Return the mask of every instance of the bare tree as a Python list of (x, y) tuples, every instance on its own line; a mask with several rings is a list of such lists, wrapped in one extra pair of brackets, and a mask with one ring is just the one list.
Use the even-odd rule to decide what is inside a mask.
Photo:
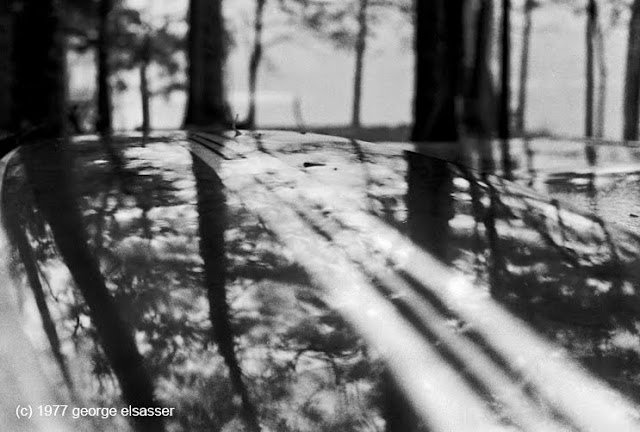
[(225, 128), (231, 124), (231, 118), (225, 95), (224, 71), (226, 55), (227, 36), (224, 26), (224, 20), (222, 14), (222, 0), (190, 0), (189, 21), (188, 54), (189, 67), (188, 72), (188, 98), (185, 122), (185, 127), (204, 128)]
[(638, 140), (639, 136), (639, 124), (640, 82), (640, 0), (634, 0), (631, 10), (631, 18), (629, 24), (629, 30), (625, 82), (625, 86), (623, 107), (623, 139), (628, 140)]

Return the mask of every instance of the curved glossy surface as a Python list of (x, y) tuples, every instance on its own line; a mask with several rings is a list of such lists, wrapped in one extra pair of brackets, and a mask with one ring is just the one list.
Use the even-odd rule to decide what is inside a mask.
[[(635, 410), (640, 391), (640, 302), (638, 278), (639, 238), (594, 216), (574, 210), (502, 178), (426, 156), (424, 148), (384, 146), (296, 133), (269, 132), (226, 136), (173, 134), (148, 138), (128, 137), (107, 141), (84, 139), (69, 143), (43, 143), (24, 147), (9, 159), (2, 187), (2, 223), (11, 248), (11, 274), (3, 275), (19, 309), (20, 323), (50, 382), (72, 406), (174, 408), (172, 416), (116, 416), (90, 419), (94, 430), (225, 430), (301, 431), (420, 430), (428, 423), (432, 430), (483, 430), (479, 424), (511, 430), (590, 430), (565, 398), (553, 394), (553, 384), (526, 376), (537, 367), (545, 371), (544, 358), (535, 366), (523, 351), (523, 366), (502, 348), (503, 335), (486, 336), (483, 322), (473, 322), (474, 313), (441, 297), (428, 275), (451, 275), (444, 267), (411, 266), (413, 256), (421, 253), (450, 265), (473, 284), (478, 303), (518, 317), (504, 334), (534, 334), (549, 343), (547, 352), (579, 365), (577, 375), (620, 393), (620, 405)], [(438, 417), (438, 397), (419, 398), (422, 390), (412, 384), (432, 370), (452, 378), (438, 381), (440, 394), (456, 394), (470, 418), (448, 420)], [(415, 345), (416, 366), (425, 365), (424, 372), (393, 356), (394, 334), (408, 342), (397, 345), (398, 352)], [(451, 402), (441, 408), (456, 414)], [(499, 389), (514, 388), (511, 397)]]

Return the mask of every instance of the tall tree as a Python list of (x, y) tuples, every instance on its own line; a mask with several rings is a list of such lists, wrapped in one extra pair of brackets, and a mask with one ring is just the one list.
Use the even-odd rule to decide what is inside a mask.
[(499, 106), (498, 135), (501, 140), (501, 161), (503, 169), (503, 173), (507, 178), (511, 178), (512, 165), (509, 138), (511, 138), (511, 123), (512, 119), (511, 106), (511, 7), (512, 9), (511, 0), (502, 0), (501, 33), (501, 37), (500, 41), (501, 47), (500, 72), (501, 78), (501, 86)]
[[(265, 22), (265, 17), (267, 5), (275, 2), (270, 3), (266, 0), (255, 0), (255, 7), (252, 26), (253, 32), (252, 37), (248, 71), (248, 111), (245, 120), (239, 124), (240, 127), (252, 129), (256, 127), (257, 117), (257, 93), (260, 68), (269, 49), (275, 45), (299, 35), (292, 30), (293, 19), (300, 18), (300, 14), (285, 0), (278, 0), (279, 5), (284, 14), (279, 15), (280, 19), (285, 18), (279, 22)], [(239, 27), (247, 27), (246, 22)], [(295, 3), (298, 0), (290, 0)]]
[[(176, 78), (181, 69), (178, 53), (184, 49), (184, 37), (172, 28), (173, 18), (167, 18), (163, 26), (156, 27), (144, 19), (141, 11), (128, 6), (121, 0), (111, 0), (111, 9), (105, 21), (104, 2), (81, 0), (64, 0), (65, 9), (64, 18), (64, 26), (70, 50), (83, 54), (94, 50), (96, 58), (96, 68), (99, 72), (96, 82), (97, 94), (97, 109), (96, 127), (101, 118), (112, 118), (113, 107), (111, 102), (113, 90), (125, 90), (128, 84), (122, 79), (115, 79), (115, 87), (108, 84), (121, 71), (136, 71), (140, 77), (140, 91), (142, 111), (142, 129), (148, 129), (151, 123), (149, 106), (151, 97), (157, 94), (168, 94), (175, 90), (184, 90), (184, 83)], [(160, 85), (156, 84), (153, 91), (150, 87), (149, 65), (157, 66), (158, 76), (165, 81)], [(108, 131), (113, 121), (109, 120), (100, 125)], [(105, 41), (107, 50), (102, 46)], [(102, 110), (105, 114), (99, 115)]]
[(38, 2), (26, 1), (14, 12), (12, 64), (14, 76), (20, 79), (13, 79), (11, 96), (12, 106), (12, 114), (11, 129), (15, 132), (30, 132), (34, 135), (47, 136), (59, 136), (64, 133), (66, 96), (65, 56), (60, 31), (60, 21), (57, 0), (43, 0)]
[(502, 0), (501, 35), (500, 41), (501, 47), (501, 57), (500, 66), (501, 86), (499, 108), (499, 119), (498, 134), (501, 139), (508, 139), (511, 135), (511, 0)]
[(594, 37), (595, 39), (595, 51), (598, 75), (598, 96), (595, 115), (595, 122), (594, 135), (600, 138), (604, 136), (607, 92), (608, 69), (606, 56), (605, 39), (605, 32), (602, 25), (598, 22), (596, 25)]
[(473, 56), (469, 55), (471, 66), (468, 77), (465, 77), (466, 84), (465, 117), (465, 133), (483, 138), (490, 138), (495, 130), (495, 93), (490, 64), (492, 53), (493, 19), (494, 0), (480, 0), (477, 9), (469, 8), (474, 26), (474, 39)]
[[(370, 0), (352, 0), (341, 2), (326, 3), (318, 2), (309, 2), (305, 0), (293, 0), (289, 2), (281, 0), (281, 4), (289, 13), (293, 10), (289, 3), (298, 3), (301, 7), (301, 18), (304, 25), (316, 34), (326, 38), (339, 48), (353, 52), (354, 56), (354, 68), (352, 86), (352, 103), (351, 126), (358, 129), (361, 125), (361, 114), (363, 81), (368, 37), (371, 25)], [(390, 6), (383, 1), (376, 4), (376, 6)]]
[(600, 138), (604, 136), (607, 99), (607, 91), (608, 71), (606, 45), (606, 40), (609, 33), (613, 28), (619, 24), (622, 15), (629, 7), (627, 0), (609, 0), (605, 4), (607, 8), (601, 7), (603, 3), (596, 1), (596, 16), (593, 27), (593, 47), (594, 65), (596, 77), (597, 89), (593, 92), (598, 96), (594, 96), (594, 123), (593, 132), (594, 136)]
[[(145, 367), (134, 338), (133, 330), (121, 316), (100, 272), (98, 261), (89, 250), (87, 235), (83, 228), (84, 222), (77, 204), (75, 193), (73, 189), (74, 181), (71, 175), (71, 156), (64, 147), (55, 144), (26, 146), (22, 147), (20, 155), (37, 205), (51, 229), (58, 250), (69, 270), (90, 311), (91, 319), (106, 357), (119, 383), (124, 402), (139, 407), (152, 407), (157, 405), (154, 395), (152, 381)], [(164, 430), (163, 421), (158, 417), (132, 417), (131, 419), (138, 432), (160, 432)]]
[(594, 133), (594, 111), (595, 89), (595, 62), (594, 58), (595, 44), (595, 36), (598, 25), (598, 8), (596, 0), (589, 0), (587, 8), (586, 43), (586, 84), (585, 107), (585, 137), (593, 137)]
[(367, 37), (369, 30), (368, 16), (369, 0), (359, 0), (358, 15), (358, 31), (355, 46), (355, 63), (353, 89), (353, 101), (351, 126), (357, 128), (361, 128), (361, 111), (362, 97), (363, 77), (364, 63), (367, 45)]
[(525, 122), (526, 118), (527, 88), (529, 72), (529, 63), (532, 25), (532, 17), (533, 11), (537, 4), (535, 0), (525, 0), (523, 12), (524, 22), (522, 32), (522, 46), (520, 60), (519, 76), (518, 99), (518, 103), (515, 115), (515, 128), (517, 134), (524, 135), (526, 126)]
[(145, 32), (140, 50), (141, 53), (139, 66), (140, 84), (140, 91), (142, 111), (142, 122), (141, 129), (144, 134), (149, 133), (150, 129), (150, 95), (148, 74), (148, 70), (151, 59), (151, 37), (149, 33)]
[(222, 0), (190, 0), (188, 48), (188, 98), (185, 122), (186, 127), (202, 128), (211, 127), (228, 127), (231, 123), (231, 118), (225, 95), (224, 69), (226, 56), (227, 40), (222, 13)]
[(464, 0), (432, 0), (416, 2), (416, 28), (415, 43), (416, 65), (414, 99), (414, 121), (411, 139), (415, 141), (456, 141), (460, 136), (457, 106), (461, 90), (460, 81), (463, 50), (463, 10)]
[(263, 38), (264, 16), (264, 11), (267, 0), (256, 0), (256, 6), (254, 20), (254, 36), (253, 47), (249, 64), (249, 108), (246, 121), (248, 128), (254, 128), (256, 123), (256, 100), (258, 73), (263, 54)]
[(110, 15), (113, 8), (113, 0), (100, 0), (98, 11), (98, 35), (96, 47), (97, 91), (98, 89), (96, 131), (102, 134), (110, 134), (112, 131), (112, 100), (111, 87), (109, 82), (111, 74), (110, 71)]
[[(125, 7), (119, 5), (114, 11), (113, 42), (112, 66), (114, 71), (137, 71), (139, 76), (139, 89), (142, 112), (142, 120), (141, 129), (144, 133), (151, 129), (151, 118), (150, 105), (152, 96), (159, 93), (166, 95), (177, 89), (183, 89), (183, 84), (175, 79), (181, 68), (177, 53), (183, 50), (183, 37), (172, 30), (172, 19), (167, 19), (162, 26), (155, 26), (138, 10)], [(158, 73), (157, 77), (166, 80), (162, 85), (155, 85), (153, 90), (150, 85), (149, 69), (152, 64), (157, 66)], [(127, 88), (125, 80), (118, 80), (118, 87), (123, 90)]]
[(361, 119), (365, 65), (365, 60), (368, 47), (368, 41), (373, 32), (373, 24), (384, 17), (390, 11), (394, 11), (404, 16), (411, 16), (413, 12), (410, 0), (351, 0), (339, 2), (311, 1), (307, 0), (278, 0), (284, 11), (299, 18), (304, 26), (318, 35), (324, 37), (341, 49), (351, 51), (354, 55), (354, 68), (352, 86), (352, 101), (351, 126), (356, 129), (361, 126)]
[(631, 17), (629, 23), (629, 31), (627, 52), (624, 99), (623, 104), (623, 139), (628, 140), (638, 140), (639, 136), (639, 130), (640, 78), (640, 0), (634, 0), (631, 10)]

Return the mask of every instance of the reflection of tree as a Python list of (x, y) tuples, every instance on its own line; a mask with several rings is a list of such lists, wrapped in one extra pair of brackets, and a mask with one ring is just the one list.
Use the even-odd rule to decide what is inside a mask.
[[(369, 171), (367, 163), (366, 156), (359, 142), (355, 139), (351, 139), (350, 142), (353, 148), (355, 154), (360, 165), (362, 169), (367, 195), (368, 206), (371, 212), (375, 212), (375, 206), (373, 202), (374, 198), (370, 191), (373, 183), (371, 175)], [(388, 211), (384, 213), (388, 213)]]
[(500, 142), (501, 154), (502, 174), (505, 178), (509, 180), (513, 180), (513, 162), (512, 157), (510, 153), (510, 140), (506, 139), (502, 139)]
[(535, 153), (531, 147), (531, 139), (527, 137), (523, 137), (523, 143), (528, 177), (527, 186), (532, 187), (534, 186), (534, 182), (536, 175), (536, 171), (534, 167), (534, 159)]
[(489, 207), (485, 210), (483, 219), (487, 235), (489, 248), (491, 255), (489, 268), (490, 288), (492, 295), (497, 298), (503, 295), (503, 273), (505, 269), (505, 261), (499, 243), (500, 239), (496, 226), (496, 222), (498, 218), (499, 195), (495, 188), (488, 180), (487, 174), (483, 174), (483, 181), (488, 185), (489, 201)]
[(261, 431), (256, 408), (252, 402), (247, 388), (242, 377), (242, 371), (235, 350), (233, 331), (230, 321), (230, 313), (226, 290), (226, 279), (227, 271), (226, 266), (224, 233), (226, 226), (226, 216), (225, 200), (221, 181), (213, 171), (204, 162), (193, 156), (193, 168), (198, 196), (198, 204), (200, 243), (200, 249), (204, 264), (204, 280), (210, 307), (210, 314), (213, 330), (213, 335), (219, 351), (228, 368), (232, 384), (242, 401), (244, 418), (251, 431)]
[[(476, 271), (480, 271), (479, 266), (481, 262), (480, 255), (483, 254), (479, 225), (483, 225), (489, 252), (488, 267), (489, 285), (490, 291), (495, 298), (500, 298), (503, 294), (504, 273), (506, 269), (506, 263), (500, 242), (500, 238), (497, 225), (501, 210), (499, 193), (490, 179), (490, 171), (493, 167), (492, 163), (493, 159), (483, 159), (482, 164), (484, 168), (479, 179), (469, 170), (463, 166), (458, 167), (464, 178), (469, 184), (469, 192), (471, 200), (471, 210), (475, 224), (474, 231), (474, 253), (476, 257), (475, 265)], [(482, 202), (489, 203), (486, 207)], [(489, 198), (483, 200), (483, 197)]]
[[(103, 144), (83, 164), (79, 185), (82, 211), (87, 232), (93, 233), (95, 252), (122, 316), (136, 332), (137, 341), (149, 369), (157, 382), (157, 397), (164, 403), (176, 408), (176, 417), (167, 420), (171, 427), (181, 426), (181, 430), (208, 430), (222, 427), (235, 416), (232, 399), (233, 391), (220, 369), (225, 365), (207, 347), (211, 337), (201, 285), (201, 260), (194, 241), (197, 237), (195, 203), (190, 157), (176, 158), (176, 149), (161, 142), (128, 144), (115, 162)], [(216, 373), (210, 374), (192, 370), (187, 365), (205, 365)], [(88, 328), (78, 332), (77, 341), (91, 335), (92, 329)], [(115, 138), (111, 143), (117, 151), (122, 143)], [(110, 164), (94, 163), (96, 156), (101, 160), (109, 160)], [(104, 362), (100, 355), (94, 355), (94, 362)], [(168, 154), (171, 160), (168, 164), (165, 158)]]
[[(449, 220), (453, 216), (452, 177), (449, 164), (445, 161), (410, 152), (405, 152), (405, 157), (407, 161), (407, 178), (408, 188), (406, 200), (409, 236), (418, 246), (445, 262), (450, 260), (450, 235)], [(419, 418), (409, 407), (409, 403), (402, 397), (401, 393), (392, 383), (392, 379), (387, 376), (384, 381), (387, 388), (388, 395), (384, 410), (387, 421), (387, 432), (412, 431), (425, 430), (418, 425)]]
[[(73, 148), (78, 163), (80, 206), (85, 228), (102, 248), (94, 251), (103, 268), (107, 285), (126, 323), (135, 331), (137, 343), (157, 383), (158, 399), (176, 406), (179, 416), (167, 421), (174, 430), (229, 430), (247, 428), (246, 413), (229, 364), (235, 361), (236, 375), (255, 404), (259, 400), (259, 426), (277, 431), (383, 430), (420, 430), (393, 380), (385, 379), (385, 366), (372, 349), (369, 353), (351, 327), (322, 301), (323, 295), (283, 243), (261, 221), (259, 208), (234, 188), (236, 177), (229, 169), (218, 171), (230, 188), (222, 190), (219, 177), (199, 160), (194, 162), (186, 149), (152, 141), (145, 147), (129, 145), (123, 155), (124, 169), (129, 172), (125, 192), (111, 179), (114, 169), (101, 146)], [(367, 162), (366, 181), (353, 181), (358, 187), (371, 189), (357, 194), (375, 205), (380, 196), (403, 200), (405, 173), (413, 200), (409, 208), (414, 224), (434, 220), (448, 231), (445, 238), (448, 247), (437, 246), (454, 265), (466, 270), (476, 257), (483, 273), (477, 283), (484, 284), (491, 265), (486, 215), (493, 204), (494, 227), (505, 266), (500, 274), (507, 296), (501, 300), (545, 334), (556, 338), (588, 365), (634, 390), (629, 380), (615, 370), (617, 365), (633, 375), (632, 350), (621, 351), (610, 347), (613, 332), (625, 331), (631, 307), (621, 317), (609, 291), (605, 294), (592, 287), (593, 280), (602, 285), (611, 281), (611, 253), (604, 244), (585, 245), (605, 239), (599, 228), (590, 234), (576, 227), (575, 216), (490, 175), (480, 176), (457, 169), (451, 164), (426, 172), (420, 159), (411, 166), (416, 172), (406, 174), (406, 159), (373, 154), (365, 144), (355, 149), (347, 143), (334, 151), (326, 166), (292, 172), (310, 158), (308, 154), (292, 153), (280, 157), (292, 166), (289, 177), (266, 172), (257, 176), (256, 184), (274, 195), (274, 200), (292, 206), (307, 225), (346, 252), (378, 289), (483, 399), (491, 404), (495, 401), (473, 377), (482, 374), (477, 358), (487, 355), (503, 369), (508, 370), (479, 334), (425, 292), (426, 288), (406, 274), (389, 275), (389, 264), (375, 246), (357, 243), (377, 232), (348, 220), (348, 215), (320, 205), (325, 198), (304, 193), (315, 186), (313, 177), (333, 173), (333, 161)], [(49, 307), (63, 319), (56, 323), (78, 388), (85, 391), (86, 377), (75, 369), (93, 348), (92, 337), (98, 334), (86, 320), (93, 312), (84, 304), (73, 306), (72, 285), (53, 281)], [(42, 235), (29, 216), (26, 232), (38, 262), (48, 275), (60, 259), (47, 251), (46, 235)], [(442, 316), (446, 322), (443, 332), (453, 331), (486, 354), (478, 356), (459, 351), (430, 326)], [(88, 377), (95, 394), (97, 378), (109, 377), (109, 360), (97, 354), (94, 373)], [(364, 205), (345, 208), (375, 219)], [(560, 251), (569, 251), (581, 266), (578, 271)], [(211, 332), (211, 321), (215, 329), (228, 329), (226, 341)], [(439, 198), (448, 211), (431, 211)], [(214, 314), (226, 313), (224, 323), (217, 325)], [(617, 244), (621, 261), (625, 259), (625, 245)], [(80, 325), (75, 336), (69, 337), (78, 316)], [(540, 232), (548, 233), (555, 246), (548, 245)], [(202, 224), (202, 245), (198, 251), (198, 230)], [(619, 233), (611, 229), (611, 242), (618, 242)], [(201, 289), (203, 280), (218, 293)], [(433, 304), (434, 311), (422, 308), (425, 300)], [(404, 212), (399, 211), (397, 224), (404, 224)], [(475, 256), (467, 245), (476, 242)], [(389, 164), (380, 168), (375, 157)], [(291, 192), (293, 180), (301, 190)], [(104, 378), (106, 394), (112, 384)], [(239, 182), (248, 179), (241, 170)], [(627, 274), (619, 279), (628, 286)], [(392, 187), (377, 188), (384, 181)], [(14, 197), (24, 196), (18, 188)]]
[(407, 202), (409, 235), (414, 242), (440, 259), (446, 262), (447, 258), (449, 230), (448, 222), (452, 215), (452, 182), (451, 172), (447, 162), (440, 160), (423, 156), (416, 153), (405, 152), (408, 164), (407, 180), (408, 184)]
[(61, 349), (60, 339), (48, 305), (46, 301), (46, 296), (40, 278), (39, 271), (34, 253), (17, 214), (18, 204), (13, 202), (4, 202), (7, 214), (6, 225), (13, 244), (15, 244), (22, 263), (38, 309), (42, 322), (43, 327), (51, 348), (52, 352), (67, 386), (72, 393), (73, 391), (73, 381), (70, 374), (66, 359)]
[(638, 372), (632, 361), (638, 357), (634, 348), (622, 349), (611, 342), (617, 337), (637, 338), (637, 305), (629, 286), (637, 285), (637, 277), (619, 250), (633, 249), (632, 243), (638, 241), (611, 230), (599, 217), (580, 215), (562, 207), (558, 201), (547, 201), (491, 175), (477, 176), (461, 167), (462, 176), (470, 183), (468, 191), (472, 205), (465, 207), (480, 215), (485, 221), (483, 242), (493, 256), (498, 241), (502, 252), (500, 268), (495, 268), (495, 258), (487, 262), (486, 269), (492, 290), (497, 282), (501, 289), (500, 301), (543, 333), (555, 339), (571, 350), (583, 363), (618, 388), (629, 394), (635, 393), (634, 386), (628, 377)]
[[(108, 291), (96, 260), (89, 250), (87, 236), (83, 229), (83, 221), (75, 199), (71, 184), (69, 155), (57, 145), (51, 144), (44, 146), (24, 147), (20, 153), (37, 204), (50, 227), (57, 247), (88, 307), (99, 339), (110, 366), (118, 380), (124, 401), (134, 406), (147, 407), (156, 406), (151, 378), (145, 369), (134, 340), (132, 330), (122, 319), (113, 299)], [(160, 431), (164, 429), (162, 420), (158, 417), (133, 417), (134, 423), (139, 431)]]

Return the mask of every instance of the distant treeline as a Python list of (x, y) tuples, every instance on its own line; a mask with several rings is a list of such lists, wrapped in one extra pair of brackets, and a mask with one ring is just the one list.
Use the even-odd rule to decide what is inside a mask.
[[(527, 134), (526, 119), (529, 48), (536, 9), (561, 3), (586, 16), (585, 113), (584, 136), (603, 137), (608, 65), (604, 45), (609, 29), (628, 22), (629, 36), (624, 97), (620, 104), (624, 113), (623, 140), (638, 140), (640, 94), (640, 0), (586, 0), (582, 2), (563, 0), (502, 0), (495, 4), (494, 0), (255, 0), (250, 31), (250, 56), (248, 63), (248, 111), (245, 118), (232, 118), (225, 94), (225, 66), (227, 54), (236, 42), (236, 35), (226, 29), (223, 0), (189, 0), (187, 16), (158, 18), (118, 0), (0, 0), (0, 131), (18, 136), (59, 135), (66, 133), (112, 133), (112, 94), (128, 85), (121, 77), (122, 71), (138, 71), (142, 113), (141, 131), (151, 129), (150, 98), (180, 90), (187, 93), (184, 128), (254, 128), (257, 124), (257, 98), (260, 70), (268, 48), (305, 30), (353, 53), (354, 65), (350, 130), (361, 130), (361, 106), (366, 53), (371, 39), (376, 37), (376, 25), (393, 15), (404, 20), (414, 33), (415, 77), (411, 139), (421, 141), (456, 140), (463, 136), (502, 137)], [(68, 52), (91, 53), (96, 63), (95, 94), (82, 100), (68, 97)], [(516, 92), (511, 90), (513, 56), (511, 45), (513, 32), (511, 19), (516, 12), (523, 17)], [(266, 18), (271, 10), (285, 18), (291, 35), (269, 33), (270, 20)]]

